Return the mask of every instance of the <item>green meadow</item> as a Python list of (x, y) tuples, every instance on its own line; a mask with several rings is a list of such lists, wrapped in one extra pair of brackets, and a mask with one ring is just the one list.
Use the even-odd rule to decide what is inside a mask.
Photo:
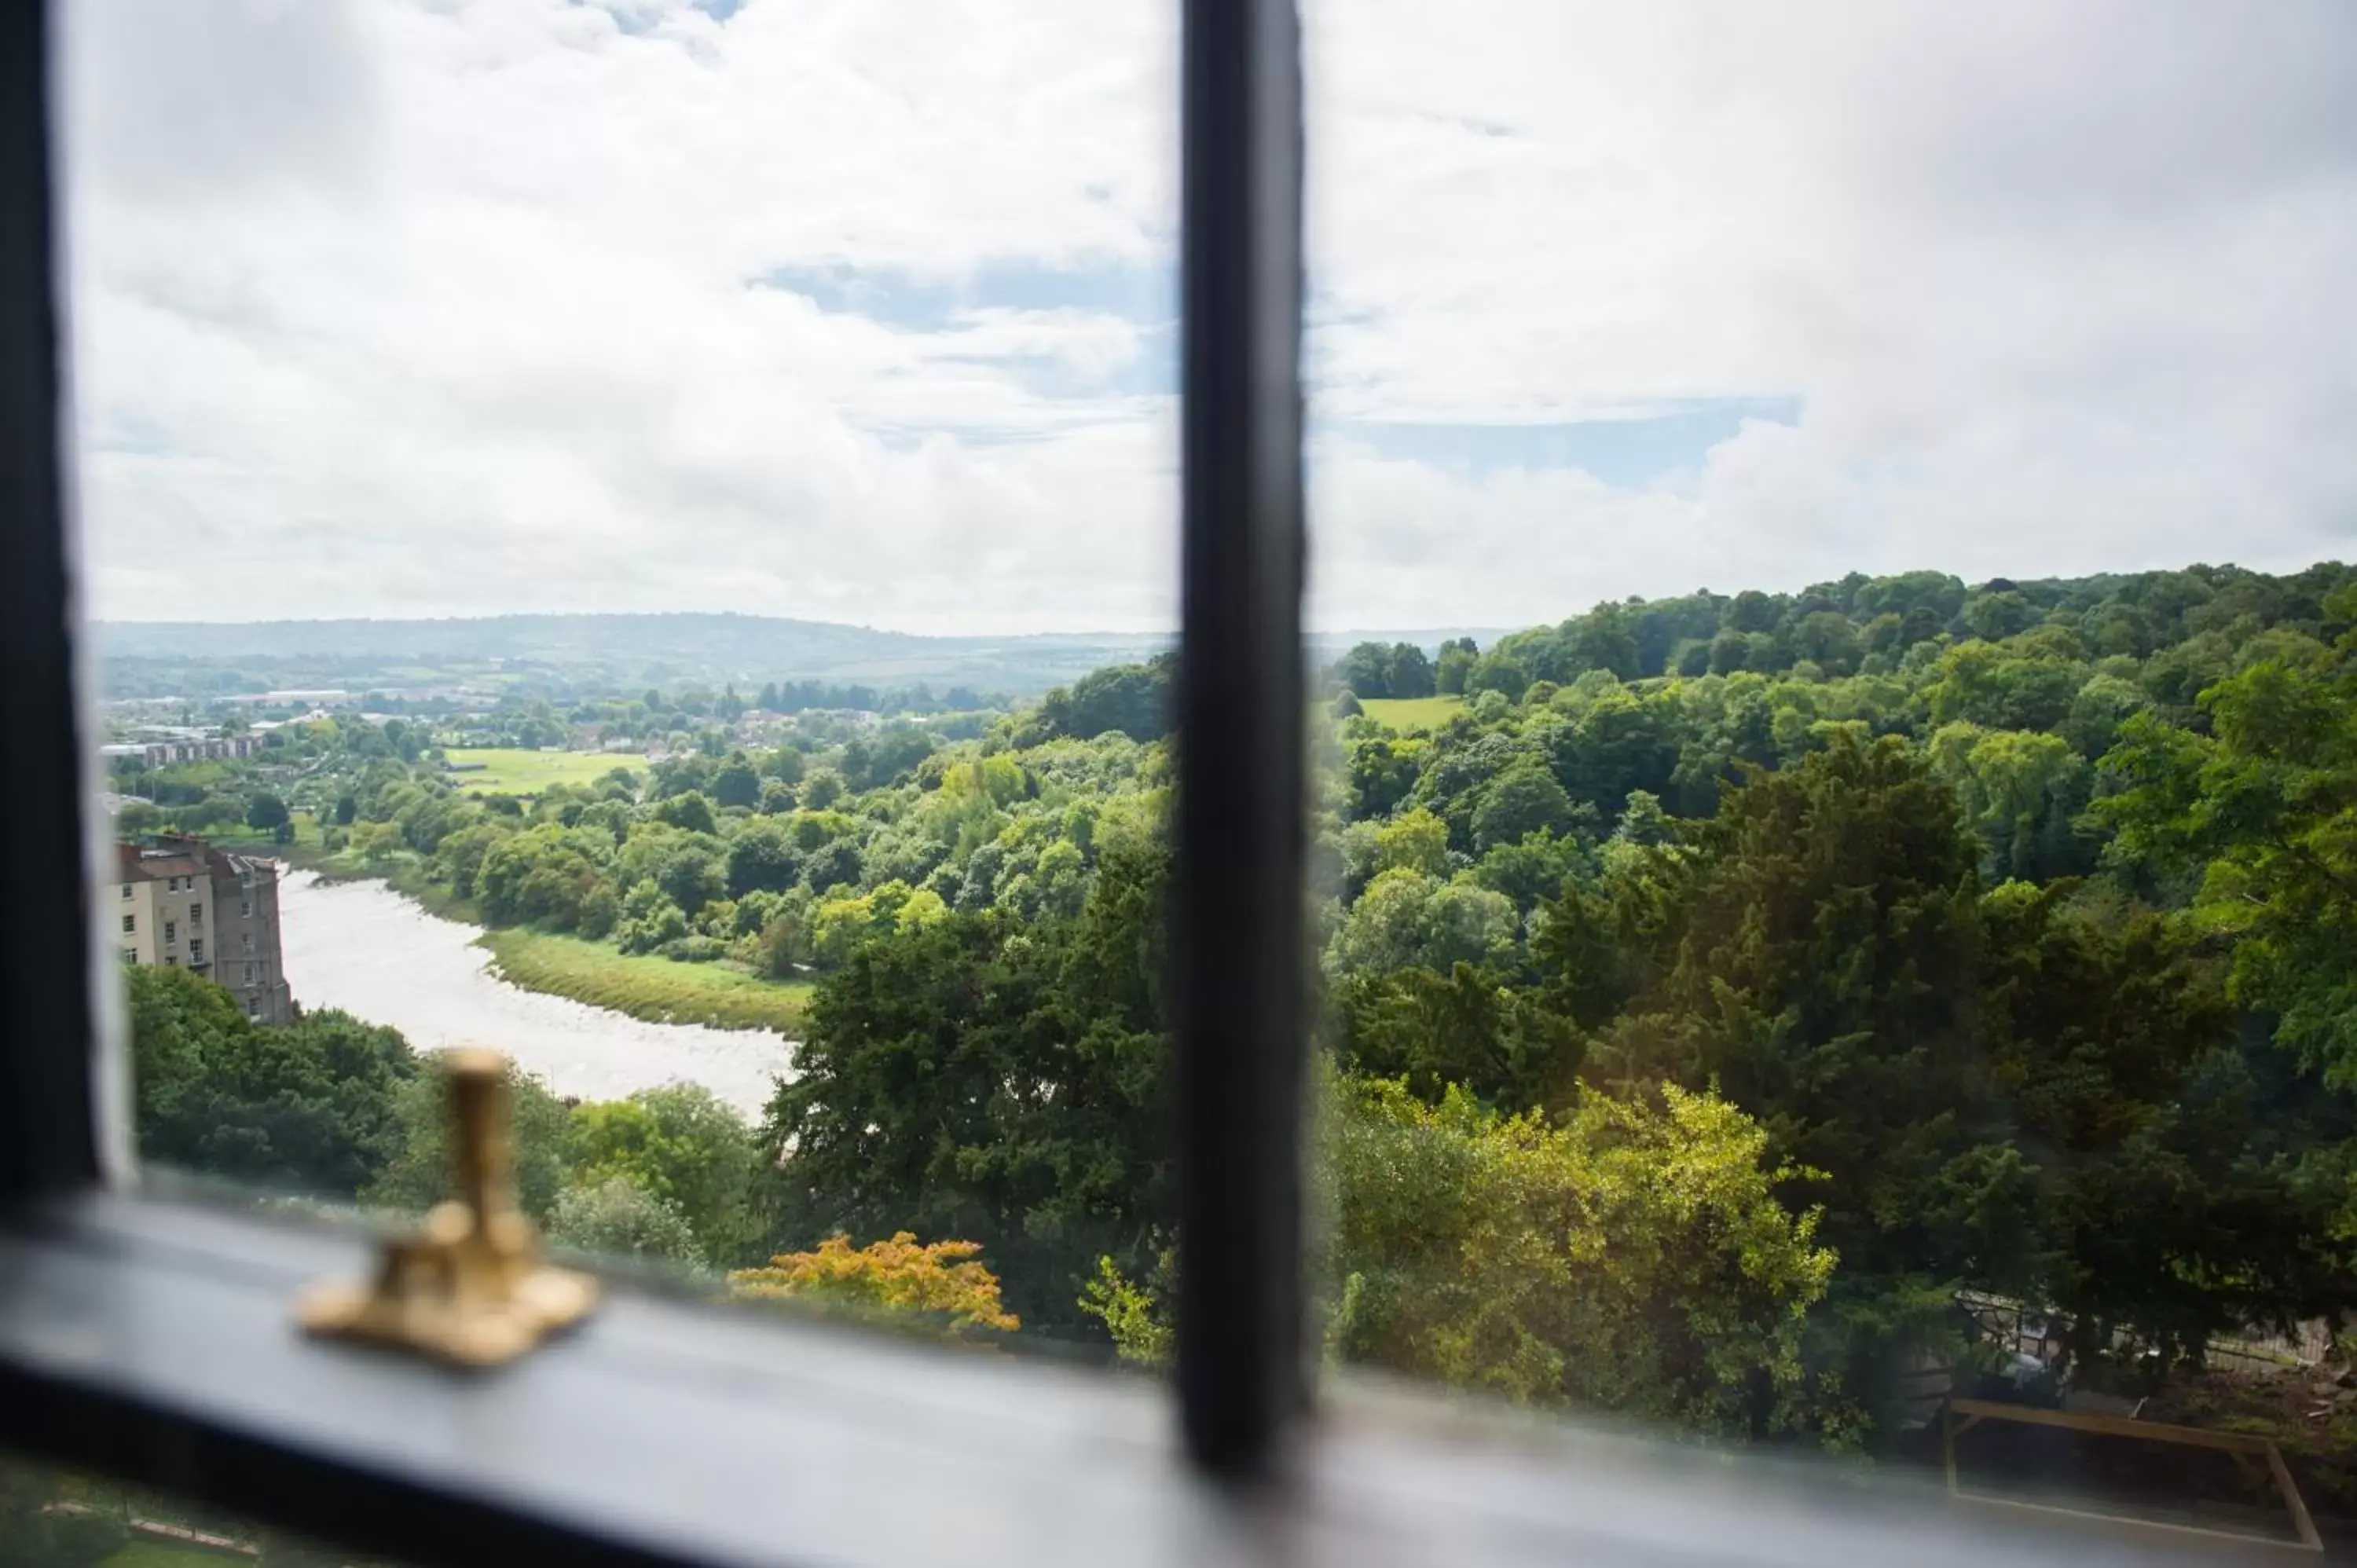
[(608, 753), (540, 750), (511, 748), (457, 748), (446, 752), (446, 761), (453, 767), (452, 780), (464, 793), (534, 795), (554, 785), (578, 786), (590, 784), (619, 766), (643, 774), (648, 763), (643, 757)]

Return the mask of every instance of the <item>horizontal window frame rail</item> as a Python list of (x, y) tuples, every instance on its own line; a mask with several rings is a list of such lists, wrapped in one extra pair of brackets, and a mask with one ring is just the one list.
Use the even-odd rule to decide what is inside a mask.
[(2138, 1560), (2075, 1531), (2011, 1528), (1960, 1514), (1928, 1483), (1664, 1445), (1383, 1391), (1346, 1391), (1269, 1477), (1238, 1485), (1189, 1466), (1160, 1380), (662, 1298), (623, 1287), (581, 1331), (511, 1367), (483, 1375), (438, 1370), (379, 1350), (307, 1341), (295, 1329), (289, 1300), (303, 1282), (365, 1268), (369, 1247), (360, 1234), (153, 1197), (94, 1194), (0, 1211), (0, 1448), (97, 1469), (364, 1551), (459, 1568), (544, 1562), (635, 1568), (783, 1563), (1143, 1564), (1623, 1563), (1822, 1568), (1823, 1563), (1901, 1561), (1931, 1566)]
[[(1021, 1447), (1000, 1383), (1018, 1382), (1077, 1451), (1043, 1471), (1070, 1477), (1081, 1455), (1152, 1452), (1151, 1470), (1172, 1469), (1166, 1400), (1151, 1382), (969, 1353), (832, 1326), (770, 1321), (619, 1288), (587, 1326), (510, 1367), (485, 1373), (457, 1372), (382, 1349), (314, 1342), (296, 1329), (292, 1301), (306, 1283), (369, 1273), (371, 1248), (360, 1233), (124, 1194), (92, 1193), (16, 1210), (0, 1228), (0, 1448), (93, 1469), (371, 1552), (442, 1564), (550, 1562), (638, 1567), (873, 1560), (862, 1542), (908, 1525), (912, 1499), (892, 1496), (896, 1472), (1008, 1528), (1015, 1522), (990, 1502), (1009, 1476), (924, 1456), (940, 1434), (963, 1423), (991, 1427), (998, 1455)], [(783, 1517), (765, 1517), (794, 1460), (842, 1466)], [(976, 1556), (971, 1534), (909, 1532), (918, 1558)]]

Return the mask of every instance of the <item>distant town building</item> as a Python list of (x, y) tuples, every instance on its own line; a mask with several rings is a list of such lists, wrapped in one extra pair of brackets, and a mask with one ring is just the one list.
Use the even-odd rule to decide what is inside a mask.
[(223, 851), (192, 836), (161, 835), (151, 844), (118, 843), (116, 895), (106, 911), (116, 922), (113, 931), (124, 962), (186, 967), (229, 989), (249, 1018), (282, 1024), (293, 1016), (293, 999), (284, 974), (278, 913), (277, 863), (267, 858)]
[(312, 689), (283, 689), (256, 693), (234, 693), (223, 694), (214, 700), (225, 703), (263, 705), (307, 704), (348, 701), (352, 693), (341, 688), (316, 688)]
[(112, 759), (137, 757), (148, 768), (156, 768), (191, 761), (216, 760), (253, 756), (262, 744), (253, 736), (188, 734), (173, 735), (144, 741), (105, 745), (100, 748), (102, 758)]

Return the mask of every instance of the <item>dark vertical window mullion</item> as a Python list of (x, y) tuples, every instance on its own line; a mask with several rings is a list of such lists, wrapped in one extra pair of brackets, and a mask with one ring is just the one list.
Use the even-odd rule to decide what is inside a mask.
[(0, 995), (6, 998), (5, 1045), (0, 1045), (0, 1198), (42, 1197), (94, 1181), (99, 1168), (92, 1087), (93, 1041), (85, 855), (60, 448), (59, 342), (48, 103), (51, 62), (48, 6), (28, 1), (0, 6), (0, 794), (8, 824), (11, 895), (0, 918)]
[(1298, 27), (1292, 0), (1184, 0), (1182, 83), (1182, 639), (1178, 686), (1176, 939), (1182, 1178), (1178, 1380), (1188, 1444), (1198, 1461), (1222, 1472), (1256, 1468), (1307, 1392), (1302, 1342), (1300, 1131), (1303, 1069), (1303, 656), (1300, 643), (1304, 534), (1300, 385), (1302, 138)]

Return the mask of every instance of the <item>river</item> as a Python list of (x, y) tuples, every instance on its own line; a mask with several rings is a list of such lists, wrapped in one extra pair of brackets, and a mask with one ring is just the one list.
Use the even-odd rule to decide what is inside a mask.
[(399, 1029), (420, 1052), (467, 1043), (492, 1046), (540, 1077), (559, 1095), (602, 1101), (679, 1080), (700, 1084), (750, 1118), (758, 1118), (791, 1058), (791, 1044), (772, 1031), (742, 1031), (644, 1022), (623, 1014), (511, 986), (489, 971), (489, 952), (472, 945), (479, 929), (436, 918), (381, 881), (322, 882), (314, 873), (295, 871), (281, 881), (281, 929), (285, 972), (296, 1002), (307, 1008), (332, 1007)]

